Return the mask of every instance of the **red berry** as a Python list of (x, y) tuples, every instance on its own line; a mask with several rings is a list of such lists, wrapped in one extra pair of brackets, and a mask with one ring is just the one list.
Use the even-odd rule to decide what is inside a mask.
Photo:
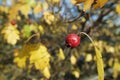
[(77, 47), (80, 43), (80, 37), (76, 34), (68, 34), (67, 39), (66, 37), (66, 41), (67, 45), (73, 48)]
[(32, 24), (32, 20), (31, 19), (27, 22), (30, 24)]
[(16, 25), (16, 21), (14, 20), (12, 20), (11, 23), (12, 25)]

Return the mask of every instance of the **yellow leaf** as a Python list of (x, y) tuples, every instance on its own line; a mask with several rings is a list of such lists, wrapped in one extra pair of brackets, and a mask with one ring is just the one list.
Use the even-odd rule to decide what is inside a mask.
[(114, 72), (113, 73), (113, 77), (116, 79), (117, 78), (120, 71), (120, 64), (118, 60), (119, 59), (115, 59), (115, 62), (113, 68)]
[(50, 55), (47, 50), (47, 49), (44, 45), (40, 44), (38, 48), (39, 49), (31, 50), (30, 53), (30, 57), (29, 61), (30, 59), (30, 64), (34, 64), (36, 68), (37, 69), (41, 70), (45, 69), (45, 67), (49, 66), (50, 56)]
[(74, 65), (76, 64), (77, 60), (75, 56), (73, 54), (70, 58), (71, 64)]
[(38, 32), (38, 27), (37, 26), (32, 24), (33, 25), (28, 26), (30, 27), (30, 31)]
[(44, 29), (42, 25), (38, 25), (40, 26), (38, 28), (41, 34), (44, 34)]
[(95, 45), (96, 58), (97, 67), (99, 78), (99, 80), (104, 80), (104, 72), (103, 63), (102, 56), (100, 52), (96, 46)]
[(74, 23), (72, 26), (72, 30), (77, 30), (78, 28)]
[(38, 2), (35, 7), (34, 9), (34, 13), (37, 14), (42, 11), (42, 3), (40, 2)]
[(116, 7), (116, 11), (120, 16), (120, 3), (119, 4), (118, 3)]
[(79, 3), (86, 1), (84, 0), (71, 0), (71, 3), (76, 4), (81, 4)]
[(23, 68), (27, 67), (26, 66), (26, 61), (29, 56), (28, 54), (29, 52), (28, 47), (25, 43), (25, 45), (23, 45), (22, 49), (21, 49), (19, 54), (18, 55), (14, 57), (14, 63), (16, 63), (18, 67)]
[(62, 49), (60, 47), (59, 52), (57, 55), (60, 60), (64, 60), (65, 58), (65, 56)]
[(53, 4), (56, 4), (60, 2), (60, 0), (52, 0)]
[(97, 0), (96, 2), (98, 3), (94, 4), (94, 8), (97, 9), (95, 8), (100, 8), (104, 6), (108, 1), (109, 0)]
[(19, 32), (16, 28), (16, 26), (14, 26), (10, 24), (2, 30), (2, 32), (4, 35), (4, 39), (7, 40), (8, 43), (14, 45), (18, 42), (16, 41), (20, 39), (19, 34)]
[(26, 67), (26, 63), (27, 59), (29, 60), (30, 64), (27, 65), (29, 65), (34, 64), (36, 69), (41, 70), (41, 71), (45, 69), (45, 68), (49, 66), (50, 56), (50, 55), (47, 50), (47, 48), (43, 45), (39, 43), (31, 44), (32, 43), (27, 43), (23, 45), (22, 49), (21, 49), (19, 54), (16, 56), (15, 55), (14, 61), (18, 66), (18, 67), (22, 68)]
[(11, 20), (15, 19), (18, 14), (18, 12), (19, 8), (24, 4), (15, 4), (14, 6), (9, 9), (9, 19)]
[(77, 78), (81, 77), (80, 76), (80, 71), (76, 70), (75, 70), (71, 73)]
[(112, 67), (114, 59), (112, 58), (110, 58), (108, 62), (108, 64), (111, 68)]
[(87, 54), (86, 57), (85, 61), (88, 62), (90, 62), (92, 59), (92, 55), (91, 54)]
[(31, 7), (27, 4), (23, 4), (25, 5), (22, 5), (19, 9), (22, 13), (23, 14), (27, 17), (29, 12), (31, 9)]
[(90, 9), (92, 4), (93, 4), (94, 0), (71, 0), (71, 3), (76, 4), (78, 4), (84, 2), (84, 9), (83, 10), (85, 11)]
[(23, 14), (27, 17), (28, 14), (31, 8), (28, 4), (23, 3), (20, 3), (16, 4), (9, 9), (9, 19), (11, 20), (15, 19), (18, 15), (18, 14), (19, 9), (22, 13)]
[(49, 79), (51, 75), (48, 67), (46, 67), (42, 72), (44, 76), (48, 79)]
[(96, 61), (98, 74), (98, 80), (104, 80), (104, 69), (102, 57), (101, 53), (97, 47), (96, 46), (96, 45), (90, 36), (84, 32), (80, 32), (80, 34), (84, 34), (85, 35), (89, 38), (93, 45), (95, 50), (96, 56)]
[(83, 2), (84, 2), (84, 11), (89, 10), (92, 4), (96, 1), (96, 4), (93, 5), (95, 9), (98, 8), (100, 8), (104, 6), (108, 1), (109, 0), (71, 0), (71, 3), (75, 4), (79, 4)]
[(51, 24), (53, 24), (51, 23), (55, 21), (55, 17), (52, 13), (48, 12), (45, 12), (44, 15), (44, 19), (46, 22), (47, 23), (50, 25)]
[(84, 5), (84, 11), (89, 10), (94, 1), (95, 0), (85, 0)]
[(3, 12), (8, 13), (9, 8), (5, 6), (0, 6), (0, 12)]
[(47, 2), (43, 2), (42, 4), (43, 6), (43, 10), (47, 10), (49, 7)]

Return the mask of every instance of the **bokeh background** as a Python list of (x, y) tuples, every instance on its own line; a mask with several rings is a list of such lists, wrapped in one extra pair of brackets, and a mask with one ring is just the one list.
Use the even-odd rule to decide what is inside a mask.
[[(91, 37), (95, 42), (98, 46), (99, 49), (102, 54), (104, 65), (105, 75), (105, 80), (120, 80), (120, 0), (110, 0), (101, 8), (94, 9), (92, 6), (89, 10), (84, 11), (83, 9), (84, 3), (77, 4), (77, 5), (72, 2), (76, 0), (0, 0), (0, 80), (98, 80), (97, 67), (96, 69), (95, 54), (94, 47), (88, 38), (81, 34), (81, 42), (79, 46), (75, 48), (70, 48), (66, 46), (65, 41), (67, 34), (74, 33), (76, 34), (80, 32), (84, 32), (91, 36)], [(67, 53), (72, 54), (68, 58), (68, 60), (65, 59)]]

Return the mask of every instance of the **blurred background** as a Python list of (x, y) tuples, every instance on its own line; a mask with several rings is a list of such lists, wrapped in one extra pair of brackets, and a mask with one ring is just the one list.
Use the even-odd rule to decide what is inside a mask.
[[(102, 54), (104, 65), (105, 75), (105, 80), (120, 80), (120, 0), (108, 0), (104, 7), (95, 9), (91, 6), (90, 10), (83, 11), (84, 3), (77, 4), (77, 5), (72, 2), (76, 0), (0, 0), (0, 80), (98, 80), (98, 76), (95, 59), (95, 54), (94, 47), (88, 38), (82, 35), (80, 44), (78, 47), (74, 48), (67, 47), (65, 43), (66, 36), (71, 33), (75, 33), (76, 34), (80, 32), (84, 32), (91, 36), (91, 37), (95, 42), (98, 46), (99, 49)], [(65, 57), (67, 54), (71, 54), (66, 61)]]

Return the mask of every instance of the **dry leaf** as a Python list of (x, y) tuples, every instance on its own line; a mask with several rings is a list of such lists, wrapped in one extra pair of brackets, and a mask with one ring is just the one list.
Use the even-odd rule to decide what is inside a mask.
[(95, 9), (98, 8), (100, 8), (104, 6), (108, 1), (109, 0), (71, 0), (71, 3), (75, 4), (79, 4), (83, 2), (84, 4), (84, 9), (83, 7), (84, 11), (89, 10), (94, 2), (95, 2), (97, 3), (93, 5)]
[(71, 0), (71, 3), (76, 4), (81, 4), (79, 3), (86, 1), (84, 0)]
[(89, 10), (94, 1), (95, 0), (85, 0), (84, 5), (84, 11)]
[(94, 3), (94, 8), (97, 9), (95, 8), (100, 8), (104, 6), (108, 1), (109, 0), (97, 0), (96, 3), (95, 5)]

